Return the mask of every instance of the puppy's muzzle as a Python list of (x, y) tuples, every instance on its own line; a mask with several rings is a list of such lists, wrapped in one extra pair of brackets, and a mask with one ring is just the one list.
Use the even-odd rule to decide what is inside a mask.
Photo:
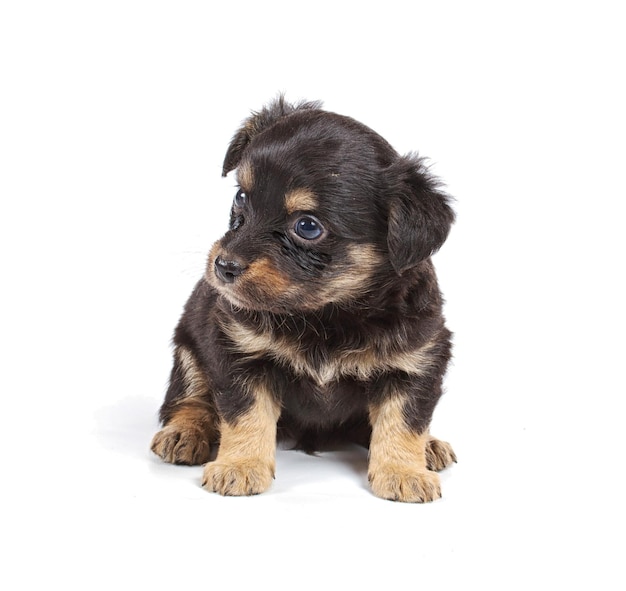
[(238, 261), (232, 260), (226, 260), (220, 256), (217, 256), (214, 263), (214, 268), (215, 274), (218, 278), (220, 280), (225, 283), (233, 283), (237, 277), (241, 275), (245, 271), (246, 267)]

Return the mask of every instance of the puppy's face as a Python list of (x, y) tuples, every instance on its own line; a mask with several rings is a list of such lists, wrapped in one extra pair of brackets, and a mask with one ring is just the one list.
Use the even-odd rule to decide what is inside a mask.
[(404, 227), (410, 208), (401, 197), (402, 192), (411, 190), (401, 179), (400, 157), (379, 135), (352, 120), (310, 106), (295, 108), (280, 101), (249, 119), (233, 140), (226, 156), (224, 174), (236, 167), (238, 186), (232, 206), (229, 231), (211, 248), (206, 273), (207, 280), (232, 304), (246, 309), (285, 313), (316, 310), (329, 303), (346, 304), (364, 296), (384, 275), (397, 276), (418, 262), (409, 252), (412, 239)]

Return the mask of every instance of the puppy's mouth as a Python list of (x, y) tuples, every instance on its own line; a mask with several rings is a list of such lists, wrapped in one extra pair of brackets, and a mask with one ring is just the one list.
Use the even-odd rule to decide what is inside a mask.
[(266, 310), (271, 311), (286, 307), (286, 302), (290, 302), (294, 290), (294, 286), (286, 275), (276, 267), (268, 257), (262, 257), (248, 263), (238, 258), (228, 256), (224, 253), (212, 251), (205, 275), (209, 283), (232, 304), (238, 307), (253, 310)]
[(218, 244), (211, 250), (205, 275), (207, 281), (228, 301), (236, 307), (254, 311), (264, 311), (285, 314), (313, 311), (317, 310), (328, 304), (345, 305), (365, 295), (372, 288), (373, 280), (381, 264), (381, 256), (373, 246), (363, 245), (348, 247), (346, 263), (331, 273), (326, 273), (321, 281), (297, 281), (279, 267), (271, 257), (264, 255), (250, 262), (230, 255)]

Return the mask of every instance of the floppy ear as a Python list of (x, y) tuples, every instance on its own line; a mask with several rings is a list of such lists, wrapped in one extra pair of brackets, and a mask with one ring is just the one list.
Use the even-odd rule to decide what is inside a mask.
[(436, 252), (445, 241), (455, 217), (454, 213), (449, 204), (450, 197), (439, 190), (439, 181), (429, 173), (422, 159), (412, 155), (400, 158), (388, 168), (386, 172), (390, 189), (387, 243), (391, 264), (399, 275)]
[(254, 112), (243, 122), (242, 126), (236, 133), (231, 141), (226, 153), (223, 165), (222, 176), (226, 176), (228, 173), (236, 168), (240, 162), (244, 151), (254, 136), (255, 136), (273, 124), (281, 118), (295, 111), (321, 108), (321, 102), (314, 101), (291, 104), (285, 101), (284, 95), (279, 95), (274, 101), (267, 105), (260, 112)]

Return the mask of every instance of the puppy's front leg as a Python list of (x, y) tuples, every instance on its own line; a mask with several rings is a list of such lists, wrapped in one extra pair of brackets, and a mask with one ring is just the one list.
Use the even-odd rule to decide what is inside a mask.
[(210, 491), (217, 492), (223, 495), (238, 496), (258, 494), (268, 489), (274, 476), (275, 468), (276, 437), (277, 423), (281, 410), (270, 392), (264, 385), (256, 384), (251, 391), (254, 401), (250, 408), (243, 414), (230, 421), (222, 420), (220, 428), (221, 434), (219, 450), (216, 460), (207, 464), (204, 470), (203, 487)]
[(174, 364), (166, 397), (160, 411), (160, 417), (164, 427), (154, 437), (151, 444), (152, 451), (167, 462), (194, 465), (203, 464), (210, 459), (210, 446), (216, 442), (218, 434), (216, 428), (217, 417), (214, 409), (212, 388), (194, 352), (187, 347), (179, 345), (175, 351)]
[(381, 498), (407, 502), (429, 502), (441, 497), (439, 475), (427, 469), (426, 447), (430, 438), (427, 428), (424, 432), (418, 433), (408, 425), (405, 416), (405, 396), (398, 391), (370, 408), (370, 419), (372, 427), (368, 476), (373, 493)]

